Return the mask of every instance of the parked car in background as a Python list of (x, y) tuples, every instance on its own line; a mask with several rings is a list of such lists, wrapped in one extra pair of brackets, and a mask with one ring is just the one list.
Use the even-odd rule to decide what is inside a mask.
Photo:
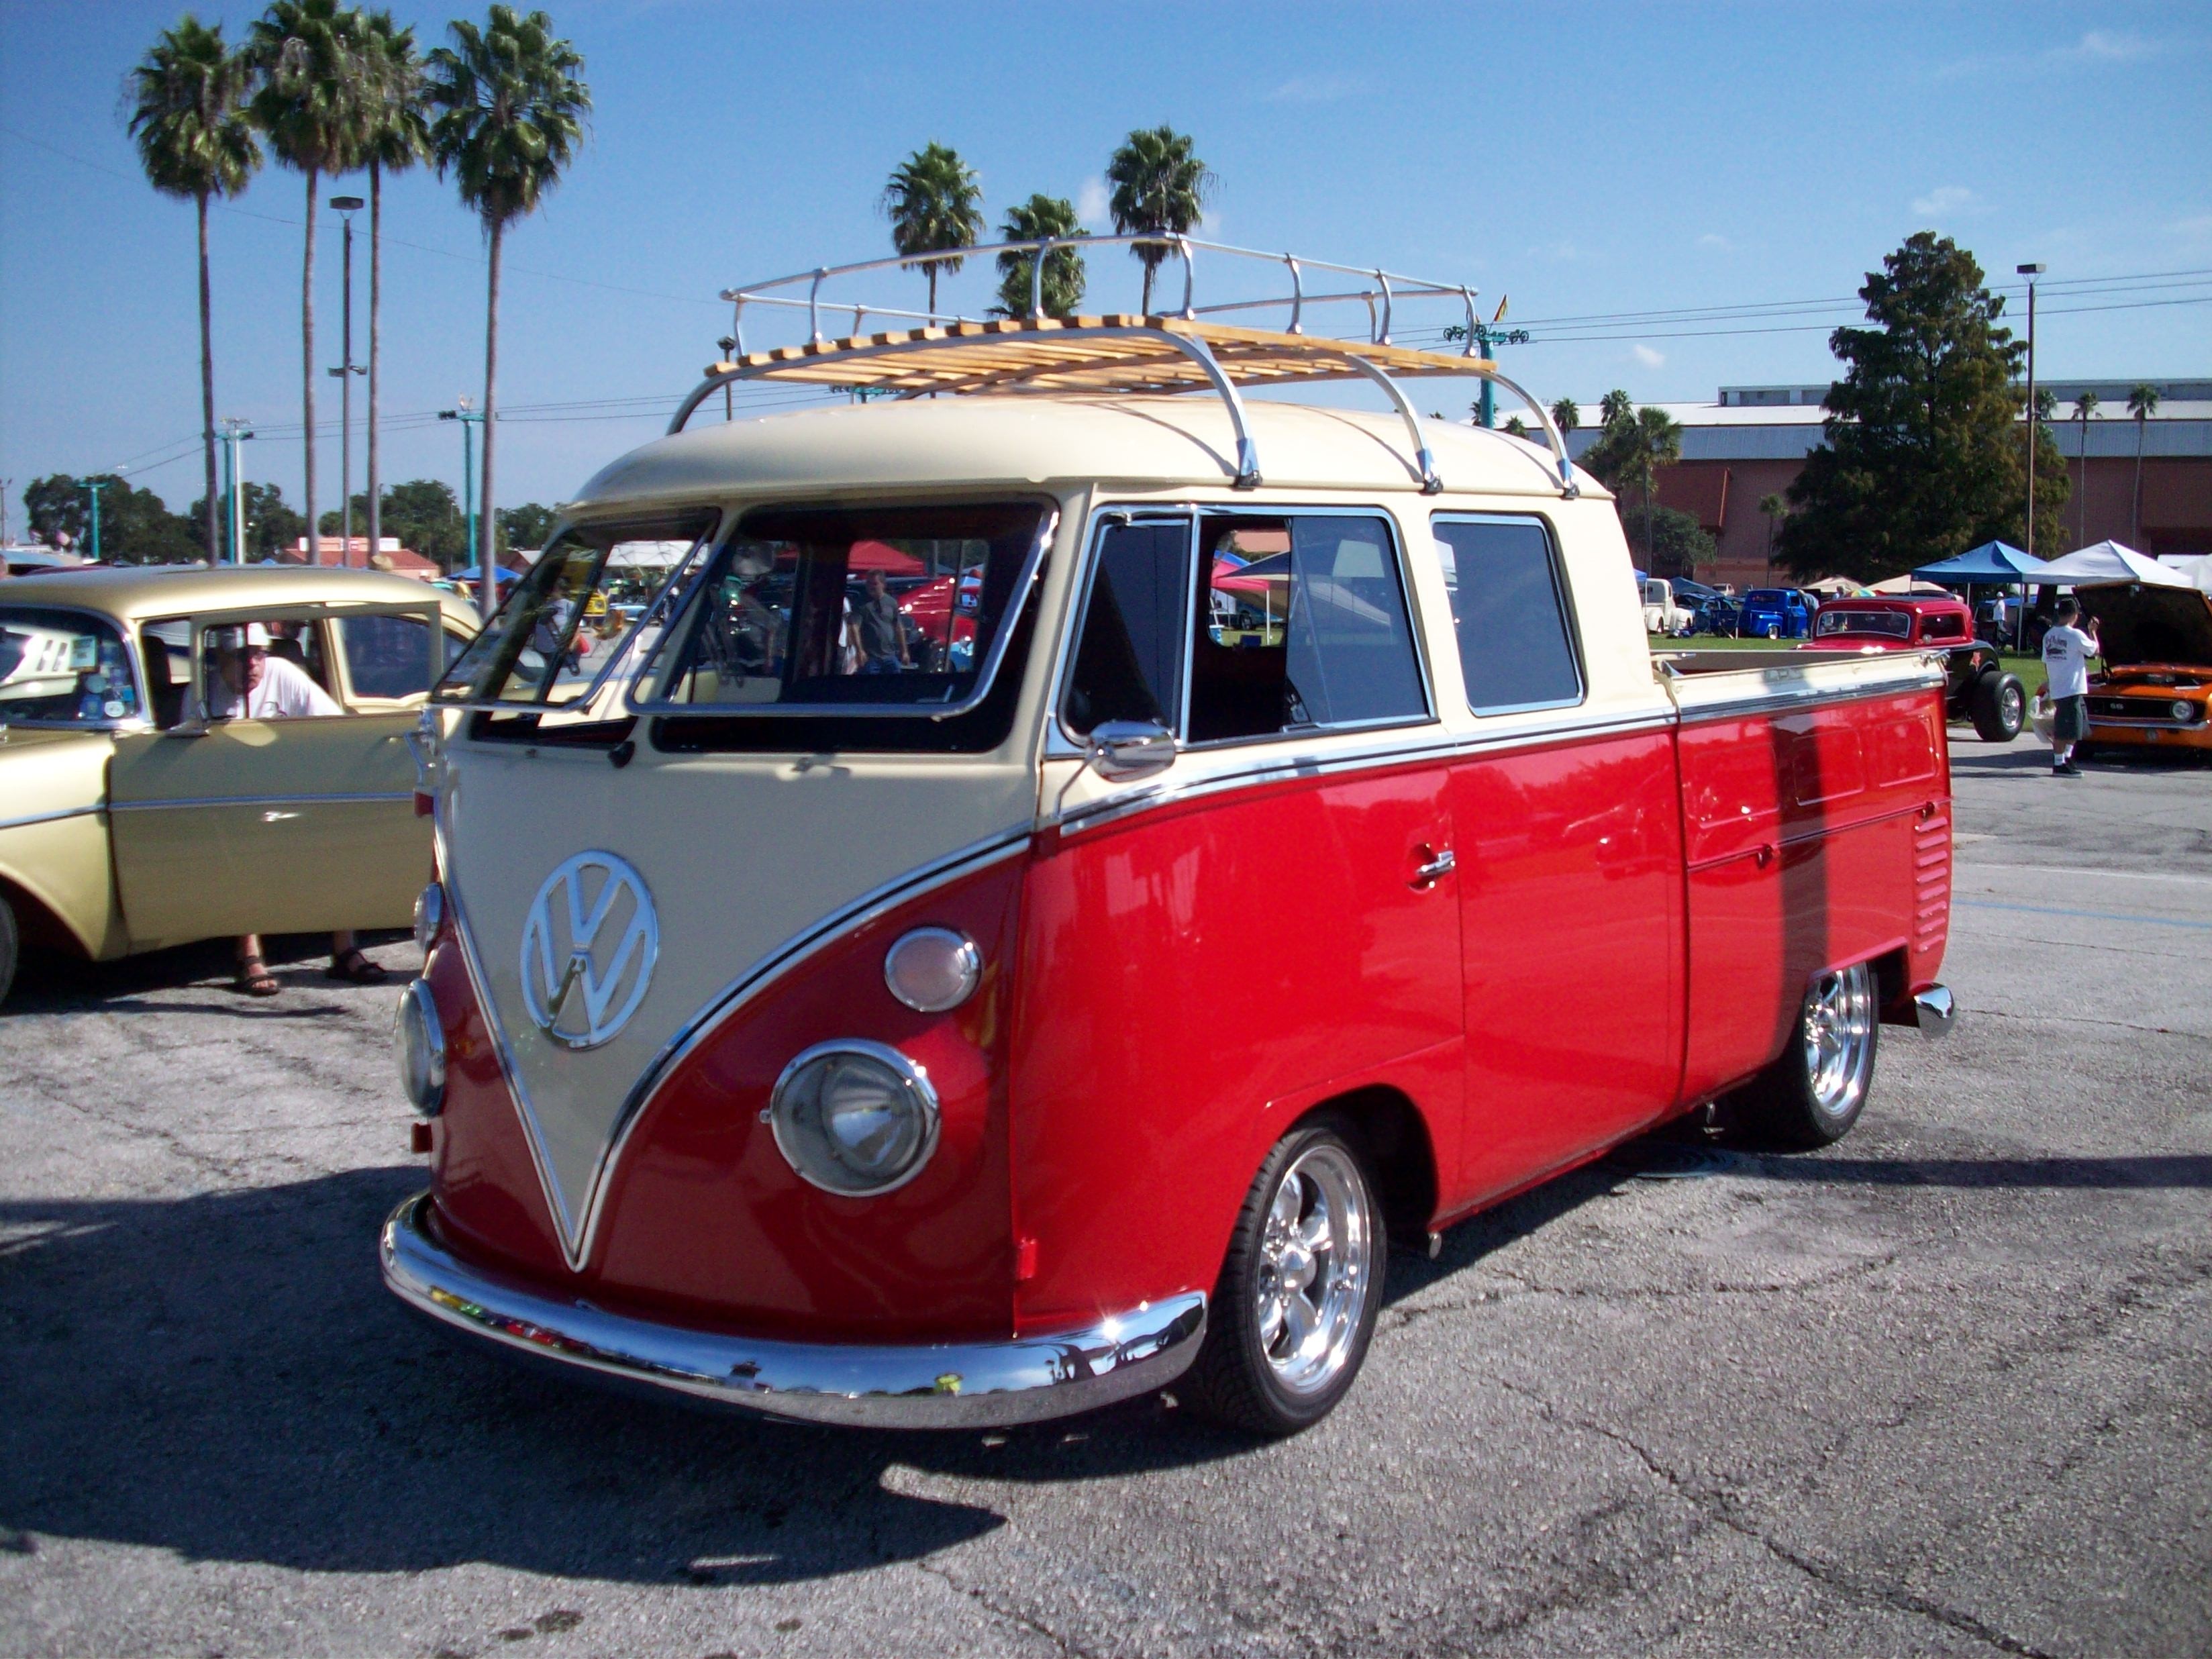
[(1690, 634), (1718, 636), (1735, 636), (1739, 633), (1741, 612), (1740, 605), (1731, 597), (1716, 592), (1700, 600), (1693, 609)]
[(1808, 649), (1940, 652), (1946, 660), (1948, 717), (1972, 722), (1983, 740), (2008, 742), (2021, 731), (2027, 705), (2022, 681), (2002, 669), (1996, 649), (1972, 635), (1972, 618), (1965, 604), (1956, 599), (1899, 596), (1894, 598), (1838, 599), (1821, 607)]
[(2096, 625), (2102, 668), (2089, 680), (2089, 738), (2075, 753), (2092, 749), (2116, 751), (2179, 750), (2202, 757), (2212, 757), (2212, 596), (2198, 589), (2130, 584), (2099, 584), (2075, 588), (2075, 595)]
[(1813, 611), (1804, 594), (1796, 589), (1761, 588), (1747, 592), (1741, 607), (1739, 632), (1742, 636), (1796, 640), (1807, 637), (1810, 632)]
[(1644, 622), (1647, 634), (1676, 637), (1689, 633), (1692, 618), (1692, 612), (1678, 600), (1672, 578), (1645, 577), (1642, 583)]
[[(99, 961), (214, 936), (405, 926), (429, 849), (428, 826), (415, 814), (407, 738), (430, 684), (476, 634), (469, 605), (407, 578), (372, 572), (307, 568), (121, 568), (16, 578), (0, 588), (0, 998), (6, 994), (23, 940)], [(213, 665), (209, 629), (249, 623), (269, 630), (271, 656), (289, 659), (341, 707), (343, 716), (273, 720), (202, 718)]]
[[(1821, 1145), (1846, 1133), (1870, 1097), (1880, 1023), (1944, 1025), (1951, 790), (1937, 671), (1916, 655), (1746, 661), (1741, 653), (1650, 653), (1617, 512), (1601, 485), (1505, 433), (1227, 394), (1245, 384), (1341, 375), (1347, 345), (1200, 319), (958, 324), (753, 354), (727, 373), (881, 387), (872, 401), (671, 432), (601, 471), (491, 636), (453, 668), (424, 720), (438, 850), (422, 974), (402, 1002), (400, 1070), (429, 1151), (428, 1189), (396, 1208), (380, 1237), (386, 1285), (449, 1331), (586, 1375), (774, 1415), (842, 1424), (968, 1428), (1065, 1415), (1172, 1383), (1185, 1407), (1265, 1434), (1314, 1424), (1353, 1385), (1384, 1297), (1390, 1237), (1432, 1250), (1440, 1230), (1723, 1094), (1771, 1136)], [(596, 580), (594, 548), (647, 533), (693, 543), (655, 639), (565, 702), (507, 666), (563, 593)], [(850, 569), (878, 549), (977, 579), (972, 652), (939, 666), (849, 675), (835, 651)], [(1464, 359), (1358, 343), (1392, 374), (1463, 375)], [(1215, 352), (1212, 378), (1161, 379), (1176, 341)]]

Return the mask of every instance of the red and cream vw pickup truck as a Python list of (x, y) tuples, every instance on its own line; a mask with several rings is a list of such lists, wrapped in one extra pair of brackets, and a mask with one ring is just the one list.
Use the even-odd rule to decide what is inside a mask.
[[(1881, 1022), (1942, 1028), (1951, 836), (1942, 664), (1918, 654), (1650, 653), (1613, 503), (1572, 467), (1539, 408), (1543, 442), (1418, 417), (1399, 382), (1495, 366), (1389, 344), (1388, 317), (1363, 341), (1231, 326), (1187, 304), (1184, 315), (945, 323), (736, 356), (687, 400), (672, 430), (592, 478), (514, 600), (447, 678), (419, 753), (438, 862), (417, 920), (428, 960), (403, 1001), (397, 1036), (433, 1180), (383, 1231), (387, 1285), (447, 1327), (578, 1370), (798, 1419), (965, 1426), (1054, 1417), (1162, 1387), (1231, 1424), (1287, 1433), (1328, 1413), (1361, 1367), (1383, 1291), (1387, 1254), (1724, 1095), (1771, 1137), (1809, 1146), (1844, 1134), (1867, 1103)], [(690, 547), (659, 602), (614, 650), (578, 659), (558, 637), (625, 543)], [(759, 380), (939, 393), (684, 426), (707, 393)], [(1382, 391), (1392, 414), (1245, 398), (1250, 387), (1334, 379)]]

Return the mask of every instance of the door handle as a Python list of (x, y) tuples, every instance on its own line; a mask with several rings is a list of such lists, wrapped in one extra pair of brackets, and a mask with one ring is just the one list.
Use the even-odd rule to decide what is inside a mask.
[(1416, 890), (1425, 890), (1431, 886), (1443, 876), (1451, 873), (1455, 868), (1455, 856), (1449, 848), (1437, 851), (1423, 843), (1417, 850), (1417, 855), (1426, 855), (1425, 861), (1416, 866), (1411, 884)]

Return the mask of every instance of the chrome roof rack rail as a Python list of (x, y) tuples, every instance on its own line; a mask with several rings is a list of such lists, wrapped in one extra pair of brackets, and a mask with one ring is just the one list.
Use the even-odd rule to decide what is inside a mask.
[[(732, 359), (716, 363), (679, 407), (667, 430), (677, 433), (710, 392), (738, 380), (773, 380), (912, 397), (937, 392), (1102, 394), (1210, 390), (1223, 400), (1237, 438), (1236, 483), (1248, 489), (1261, 481), (1260, 459), (1239, 387), (1364, 378), (1383, 390), (1413, 436), (1414, 468), (1425, 493), (1443, 489), (1416, 410), (1396, 381), (1407, 376), (1465, 375), (1486, 380), (1517, 396), (1533, 411), (1550, 447), (1562, 495), (1579, 493), (1564, 440), (1541, 404), (1478, 353), (1474, 288), (1171, 234), (1132, 234), (1048, 237), (823, 266), (722, 291), (732, 308)], [(864, 273), (1007, 254), (1030, 257), (1027, 316), (981, 319), (824, 296), (824, 287)], [(1044, 313), (1042, 279), (1054, 253), (1113, 248), (1158, 249), (1152, 267), (1171, 255), (1183, 264), (1182, 304), (1176, 313), (1055, 318)], [(1288, 293), (1197, 304), (1195, 252), (1200, 250), (1288, 273)], [(1397, 345), (1392, 337), (1402, 307), (1419, 301), (1449, 301), (1465, 318), (1465, 347), (1457, 356)], [(748, 351), (743, 328), (748, 307), (806, 312), (807, 344)], [(1308, 332), (1311, 307), (1362, 305), (1368, 314), (1365, 342)], [(1241, 327), (1212, 319), (1283, 307), (1288, 319), (1282, 331)], [(853, 311), (854, 334), (835, 341), (823, 332), (823, 308)], [(868, 337), (858, 331), (869, 315), (919, 325)], [(1309, 291), (1310, 270), (1358, 279), (1358, 284)]]

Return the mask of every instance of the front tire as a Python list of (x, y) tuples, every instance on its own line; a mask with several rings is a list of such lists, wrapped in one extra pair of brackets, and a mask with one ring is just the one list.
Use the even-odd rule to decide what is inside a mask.
[(1381, 1304), (1387, 1243), (1373, 1181), (1345, 1125), (1324, 1117), (1290, 1133), (1265, 1159), (1240, 1212), (1219, 1280), (1201, 1353), (1178, 1390), (1201, 1416), (1255, 1434), (1279, 1437), (1299, 1432), (1328, 1414), (1349, 1389), (1365, 1357)]
[(1755, 1138), (1800, 1149), (1812, 1149), (1833, 1144), (1850, 1131), (1863, 1110), (1873, 1081), (1878, 1042), (1879, 1008), (1872, 967), (1863, 963), (1818, 975), (1806, 993), (1789, 1046), (1768, 1070), (1740, 1091), (1733, 1103), (1738, 1122)]
[(20, 957), (20, 934), (12, 905), (5, 891), (0, 891), (0, 1004), (4, 1004), (16, 973)]
[(2027, 697), (2022, 682), (2015, 676), (1991, 670), (1978, 676), (1969, 692), (1969, 712), (1978, 737), (1988, 742), (2008, 742), (2019, 735), (2026, 721)]

